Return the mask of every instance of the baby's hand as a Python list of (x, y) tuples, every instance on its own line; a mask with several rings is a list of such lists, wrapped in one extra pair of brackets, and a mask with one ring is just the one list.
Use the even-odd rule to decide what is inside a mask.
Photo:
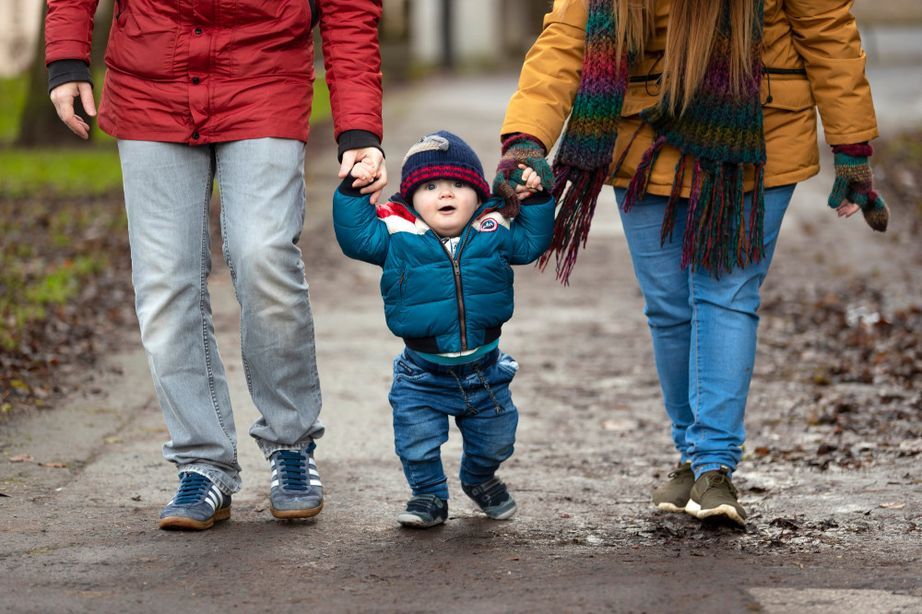
[(541, 183), (541, 178), (534, 169), (523, 164), (519, 164), (517, 168), (522, 169), (521, 184), (516, 185), (515, 191), (520, 201), (525, 199), (544, 189)]
[(353, 183), (353, 187), (358, 187), (370, 184), (375, 179), (375, 167), (374, 162), (368, 157), (366, 157), (354, 164), (350, 172), (350, 175), (357, 180)]

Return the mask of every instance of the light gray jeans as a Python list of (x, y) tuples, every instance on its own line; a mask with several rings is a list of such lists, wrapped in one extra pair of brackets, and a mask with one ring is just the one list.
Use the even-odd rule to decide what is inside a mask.
[(179, 470), (204, 474), (229, 494), (240, 489), (236, 433), (224, 369), (216, 344), (207, 281), (211, 268), (208, 210), (215, 176), (219, 187), (224, 258), (230, 271), (241, 312), (242, 359), (248, 388), (261, 416), (249, 430), (266, 456), (279, 449), (299, 449), (324, 433), (319, 417), (321, 398), (315, 355), (313, 319), (298, 241), (305, 217), (304, 144), (295, 140), (264, 138), (193, 147), (184, 144), (122, 140), (118, 144), (124, 184), (137, 314), (156, 392), (171, 439), (163, 447), (164, 458), (178, 465)]

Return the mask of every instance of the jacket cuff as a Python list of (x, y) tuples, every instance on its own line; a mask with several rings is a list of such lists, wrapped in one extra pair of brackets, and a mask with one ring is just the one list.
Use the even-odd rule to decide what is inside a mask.
[(873, 148), (869, 143), (865, 142), (863, 143), (837, 145), (833, 145), (832, 148), (833, 153), (837, 154), (842, 153), (854, 157), (870, 157), (873, 153)]
[(542, 148), (544, 155), (547, 155), (547, 148), (539, 138), (530, 134), (522, 132), (515, 132), (501, 135), (501, 153), (505, 154), (512, 146), (521, 142), (526, 142), (530, 141), (535, 143)]
[(534, 205), (539, 205), (547, 203), (549, 200), (553, 200), (553, 196), (551, 196), (544, 192), (537, 192), (531, 196), (521, 201), (521, 205), (525, 206)]
[(355, 197), (368, 196), (361, 193), (361, 187), (358, 188), (352, 187), (352, 183), (357, 179), (348, 174), (338, 187), (338, 191), (346, 196)]
[(338, 160), (342, 161), (343, 156), (346, 151), (368, 147), (375, 147), (384, 152), (381, 146), (381, 142), (378, 136), (369, 131), (356, 129), (357, 130), (346, 130), (339, 135), (338, 142)]
[(49, 93), (55, 88), (65, 83), (72, 82), (88, 82), (92, 85), (93, 84), (89, 67), (86, 63), (81, 60), (67, 59), (53, 61), (48, 66), (48, 89)]

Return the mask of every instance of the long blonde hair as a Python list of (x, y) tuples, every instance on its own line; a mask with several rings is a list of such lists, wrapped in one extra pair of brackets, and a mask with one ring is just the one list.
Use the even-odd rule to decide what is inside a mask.
[[(713, 52), (723, 4), (723, 0), (673, 0), (669, 16), (665, 54), (663, 59), (661, 96), (667, 96), (671, 112), (679, 114), (684, 112), (701, 83)], [(744, 81), (752, 76), (752, 59), (753, 21), (755, 17), (755, 0), (729, 0), (730, 46), (728, 59), (732, 92), (738, 96), (742, 93)], [(654, 32), (655, 0), (613, 0), (617, 26), (616, 39), (617, 59), (626, 50), (642, 58), (645, 45)]]

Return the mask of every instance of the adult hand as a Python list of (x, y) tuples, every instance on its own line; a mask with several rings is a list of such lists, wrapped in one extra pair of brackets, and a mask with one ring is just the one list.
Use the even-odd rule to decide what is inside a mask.
[(860, 211), (860, 207), (858, 205), (847, 200), (843, 200), (841, 204), (835, 209), (838, 217), (843, 217), (847, 218), (850, 217), (859, 211)]
[(79, 82), (74, 81), (61, 84), (50, 92), (51, 100), (59, 117), (72, 132), (84, 140), (89, 138), (89, 126), (85, 120), (74, 112), (74, 98), (79, 97), (86, 114), (93, 118), (97, 114), (91, 84), (87, 82)]
[(387, 181), (387, 175), (384, 155), (381, 150), (376, 147), (366, 147), (357, 149), (348, 150), (343, 153), (342, 162), (338, 175), (341, 179), (352, 173), (354, 167), (360, 164), (363, 172), (355, 173), (356, 179), (351, 185), (355, 188), (362, 187), (361, 194), (370, 194), (370, 203), (376, 204)]
[(868, 160), (874, 151), (867, 142), (858, 144), (833, 146), (836, 179), (835, 180), (827, 204), (836, 210), (838, 217), (849, 217), (860, 209), (866, 221), (873, 230), (882, 232), (886, 230), (889, 220), (889, 210), (883, 198), (873, 189), (873, 174)]
[[(537, 175), (538, 181), (545, 191), (549, 192), (553, 189), (554, 179), (551, 168), (545, 157), (546, 152), (544, 146), (533, 136), (519, 132), (507, 138), (502, 142), (502, 154), (493, 183), (493, 192), (499, 194), (514, 190), (519, 193), (518, 188), (524, 184), (523, 171), (527, 166)], [(509, 188), (504, 188), (504, 184)]]

